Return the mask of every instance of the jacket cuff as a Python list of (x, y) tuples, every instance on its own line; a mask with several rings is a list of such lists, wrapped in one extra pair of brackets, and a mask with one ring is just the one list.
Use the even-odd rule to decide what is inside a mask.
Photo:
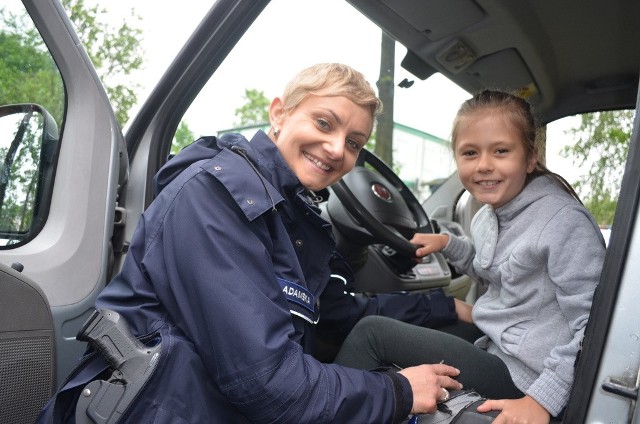
[(447, 234), (449, 238), (446, 245), (442, 250), (442, 254), (443, 253), (447, 259), (454, 259), (467, 256), (466, 255), (469, 247), (467, 241), (467, 236), (460, 237), (448, 232), (442, 232)]
[(568, 402), (571, 388), (571, 384), (561, 380), (556, 377), (547, 369), (542, 373), (538, 379), (531, 384), (525, 393), (530, 396), (549, 412), (553, 417), (557, 417), (562, 411)]
[(413, 394), (408, 379), (394, 370), (390, 370), (384, 373), (392, 382), (394, 394), (394, 413), (391, 422), (395, 424), (397, 423), (401, 423), (406, 420), (410, 413), (413, 405)]

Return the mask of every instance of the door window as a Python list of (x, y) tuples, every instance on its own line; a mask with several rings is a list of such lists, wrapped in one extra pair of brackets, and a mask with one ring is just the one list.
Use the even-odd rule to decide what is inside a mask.
[(59, 71), (40, 35), (19, 0), (10, 0), (7, 4), (0, 6), (0, 249), (16, 247), (35, 237), (44, 224), (48, 213), (59, 143), (59, 130), (63, 122), (65, 102), (64, 85)]

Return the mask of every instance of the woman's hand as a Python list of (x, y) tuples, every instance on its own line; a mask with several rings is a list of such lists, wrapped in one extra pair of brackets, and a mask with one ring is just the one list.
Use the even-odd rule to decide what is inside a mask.
[(432, 253), (443, 250), (447, 243), (448, 243), (449, 237), (447, 234), (434, 234), (416, 233), (410, 241), (411, 243), (423, 246), (416, 250), (416, 257), (420, 258)]
[(478, 412), (487, 412), (493, 410), (500, 410), (502, 411), (493, 422), (493, 424), (518, 424), (522, 423), (533, 424), (548, 424), (550, 421), (550, 413), (530, 396), (526, 396), (519, 399), (488, 400), (477, 408)]
[(458, 369), (444, 364), (436, 364), (432, 365), (423, 365), (412, 367), (402, 369), (399, 373), (403, 375), (409, 380), (413, 394), (413, 404), (411, 414), (424, 413), (434, 413), (436, 410), (437, 402), (445, 398), (446, 391), (442, 389), (462, 389), (462, 384), (452, 378), (458, 376), (460, 372)]

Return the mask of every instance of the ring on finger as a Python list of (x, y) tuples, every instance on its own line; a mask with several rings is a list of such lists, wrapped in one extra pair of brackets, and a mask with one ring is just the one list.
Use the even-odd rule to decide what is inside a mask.
[(438, 403), (440, 403), (448, 401), (450, 398), (450, 394), (448, 390), (444, 388), (441, 388), (442, 392), (443, 390), (443, 395), (438, 399)]

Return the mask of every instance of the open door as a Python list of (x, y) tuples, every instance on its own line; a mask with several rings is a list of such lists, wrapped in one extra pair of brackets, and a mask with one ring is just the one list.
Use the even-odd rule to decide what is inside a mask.
[[(84, 344), (75, 341), (76, 332), (90, 313), (97, 293), (106, 283), (110, 254), (109, 242), (114, 222), (117, 186), (126, 182), (126, 152), (122, 134), (103, 88), (67, 17), (58, 2), (47, 0), (7, 0), (1, 8), (16, 17), (17, 26), (2, 26), (0, 48), (15, 55), (16, 61), (3, 61), (3, 79), (17, 89), (13, 92), (5, 90), (0, 97), (0, 161), (3, 165), (0, 180), (0, 261), (10, 272), (0, 273), (0, 299), (6, 300), (9, 293), (16, 290), (16, 280), (31, 280), (42, 292), (51, 309), (55, 334), (58, 384), (65, 377), (84, 349)], [(12, 308), (20, 312), (23, 299), (11, 297)]]

